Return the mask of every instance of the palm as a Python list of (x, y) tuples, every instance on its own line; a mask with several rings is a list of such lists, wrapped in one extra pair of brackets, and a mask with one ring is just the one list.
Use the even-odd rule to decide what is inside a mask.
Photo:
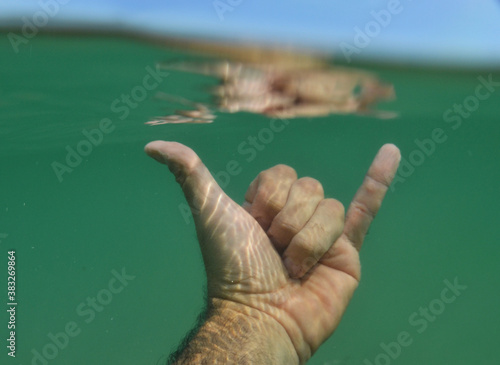
[[(250, 186), (243, 207), (239, 206), (224, 193), (193, 151), (177, 143), (153, 142), (146, 149), (148, 153), (158, 160), (168, 165), (182, 187), (192, 209), (207, 273), (209, 297), (227, 300), (245, 305), (266, 313), (276, 319), (286, 330), (301, 357), (309, 357), (334, 330), (341, 318), (360, 278), (360, 267), (358, 251), (369, 225), (380, 205), (388, 185), (397, 167), (399, 151), (390, 147), (378, 155), (348, 212), (345, 227), (343, 213), (332, 199), (324, 200), (322, 189), (310, 189), (311, 180), (297, 179), (292, 169), (281, 165), (266, 171), (272, 178), (259, 176)], [(292, 275), (282, 259), (289, 256), (298, 261), (302, 270)], [(307, 230), (308, 247), (323, 246), (318, 249), (303, 250), (303, 240), (299, 241), (294, 237), (304, 236)], [(322, 208), (308, 214), (307, 203)], [(291, 221), (296, 227), (296, 231), (288, 232)], [(321, 220), (327, 222), (324, 227), (317, 229)], [(297, 204), (305, 207), (297, 210)]]

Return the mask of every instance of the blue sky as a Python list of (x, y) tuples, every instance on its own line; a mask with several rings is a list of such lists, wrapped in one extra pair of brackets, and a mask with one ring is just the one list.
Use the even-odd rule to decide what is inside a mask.
[[(188, 1), (159, 0), (25, 0), (21, 2), (14, 0), (3, 0), (0, 4), (0, 25), (22, 24), (22, 16), (31, 19), (36, 12), (41, 10), (41, 3), (64, 2), (54, 16), (50, 17), (50, 25), (67, 24), (81, 25), (104, 24), (116, 27), (127, 27), (160, 34), (182, 34), (238, 40), (257, 41), (282, 45), (303, 46), (335, 54), (340, 58), (365, 59), (390, 59), (394, 61), (491, 67), (500, 65), (500, 0), (368, 0), (364, 1), (310, 0), (195, 0)], [(344, 51), (347, 45), (356, 46), (354, 39), (357, 28), (365, 32), (370, 23), (373, 31), (366, 46), (357, 47), (358, 52), (348, 54)], [(392, 15), (385, 26), (379, 22), (379, 32), (374, 24), (374, 13)], [(394, 13), (389, 12), (391, 4), (399, 11)], [(224, 10), (215, 11), (215, 5)]]

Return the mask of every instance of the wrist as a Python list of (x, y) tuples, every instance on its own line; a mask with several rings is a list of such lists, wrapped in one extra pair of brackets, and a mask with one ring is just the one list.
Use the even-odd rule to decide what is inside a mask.
[(264, 362), (249, 362), (253, 364), (283, 364), (290, 365), (299, 364), (299, 359), (295, 348), (289, 336), (284, 328), (281, 324), (268, 314), (264, 312), (249, 306), (226, 300), (218, 299), (210, 299), (212, 305), (214, 309), (214, 315), (226, 319), (228, 324), (226, 328), (229, 335), (232, 330), (236, 341), (238, 341), (246, 337), (246, 346), (253, 347), (248, 350), (258, 352)]
[(245, 305), (225, 300), (213, 298), (209, 299), (207, 316), (205, 321), (198, 332), (175, 363), (176, 365), (185, 364), (205, 364), (207, 360), (211, 363), (265, 365), (263, 364), (281, 365), (290, 365), (299, 364), (299, 359), (295, 349), (286, 331), (277, 321), (267, 314)]

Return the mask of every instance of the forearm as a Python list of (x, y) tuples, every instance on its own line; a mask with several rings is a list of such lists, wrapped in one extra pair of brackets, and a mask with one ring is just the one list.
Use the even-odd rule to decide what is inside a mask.
[(211, 300), (208, 314), (206, 320), (188, 344), (176, 357), (171, 365), (234, 364), (243, 365), (247, 364), (258, 365), (270, 364), (275, 365), (290, 365), (299, 364), (298, 357), (292, 343), (283, 327), (268, 315), (249, 307), (221, 300)]

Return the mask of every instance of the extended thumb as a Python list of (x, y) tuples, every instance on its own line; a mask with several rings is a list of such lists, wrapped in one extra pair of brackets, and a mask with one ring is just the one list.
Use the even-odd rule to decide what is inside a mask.
[(208, 170), (194, 151), (186, 146), (176, 142), (155, 141), (145, 145), (145, 152), (150, 156), (159, 162), (167, 165), (181, 187), (183, 191), (187, 201), (194, 213), (200, 213), (206, 208), (215, 203), (224, 193), (218, 185)]

